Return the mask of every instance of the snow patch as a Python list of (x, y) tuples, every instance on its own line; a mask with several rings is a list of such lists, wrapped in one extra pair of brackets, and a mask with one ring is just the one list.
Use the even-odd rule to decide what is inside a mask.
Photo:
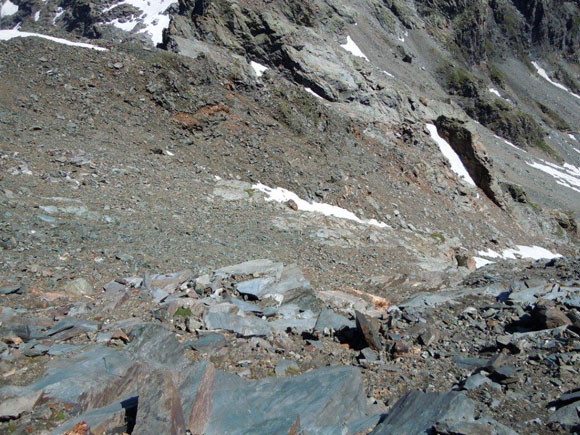
[(578, 140), (573, 134), (568, 134), (569, 138), (575, 141), (579, 141)]
[(121, 0), (121, 1), (104, 9), (102, 13), (107, 12), (123, 4), (128, 4), (138, 9), (143, 12), (138, 16), (133, 16), (131, 20), (125, 22), (121, 22), (117, 19), (111, 21), (106, 23), (126, 31), (130, 31), (134, 29), (137, 24), (141, 24), (145, 27), (136, 33), (146, 33), (155, 45), (162, 43), (162, 38), (163, 30), (169, 26), (170, 19), (166, 12), (169, 7), (178, 1), (174, 0)]
[(493, 88), (489, 88), (489, 92), (501, 98), (502, 98), (501, 94), (497, 90)]
[(350, 36), (347, 36), (347, 42), (344, 44), (339, 45), (345, 50), (349, 52), (355, 56), (364, 58), (368, 63), (369, 61), (368, 57), (364, 54), (356, 44), (351, 38)]
[(394, 78), (396, 77), (392, 74), (384, 70), (382, 72), (388, 76), (392, 78)]
[(253, 69), (254, 70), (256, 75), (258, 78), (262, 76), (268, 68), (268, 67), (265, 66), (259, 63), (252, 61), (251, 60), (250, 65)]
[(535, 162), (526, 162), (526, 164), (532, 167), (550, 175), (555, 178), (557, 183), (580, 193), (580, 168), (566, 163), (562, 166), (557, 165), (543, 160), (540, 161), (543, 163)]
[(56, 25), (56, 22), (64, 13), (65, 12), (63, 8), (59, 7), (56, 12), (55, 15), (52, 20), (52, 24), (55, 25)]
[(356, 222), (362, 224), (374, 226), (381, 228), (390, 228), (387, 224), (374, 219), (366, 220), (361, 219), (353, 213), (343, 208), (329, 204), (323, 203), (311, 203), (302, 199), (294, 193), (286, 189), (279, 187), (275, 189), (259, 183), (252, 186), (252, 189), (265, 193), (267, 202), (274, 201), (279, 203), (283, 203), (292, 200), (297, 206), (298, 210), (323, 214), (326, 216), (331, 216)]
[(432, 138), (438, 146), (441, 152), (451, 165), (452, 171), (456, 173), (458, 177), (472, 186), (476, 186), (476, 185), (457, 154), (447, 142), (443, 138), (439, 136), (436, 126), (432, 124), (425, 124)]
[(520, 148), (514, 144), (505, 139), (500, 137), (496, 135), (494, 135), (495, 138), (502, 141), (506, 144), (515, 149), (524, 153), (526, 153), (528, 152)]
[(107, 51), (107, 49), (105, 48), (85, 43), (75, 42), (64, 39), (36, 33), (27, 32), (23, 32), (15, 28), (16, 29), (4, 30), (0, 30), (0, 40), (9, 40), (20, 37), (36, 37), (48, 40), (65, 45), (92, 49), (100, 51)]
[(324, 100), (324, 98), (315, 92), (310, 88), (308, 87), (304, 87), (304, 90), (310, 94), (322, 100)]
[(548, 75), (545, 69), (541, 68), (537, 62), (533, 61), (532, 60), (532, 64), (536, 69), (537, 73), (543, 78), (551, 84), (569, 93), (576, 98), (580, 99), (580, 95), (575, 94), (572, 92), (565, 86), (552, 80)]
[(485, 251), (478, 251), (477, 254), (481, 256), (481, 257), (474, 257), (477, 269), (493, 262), (482, 257), (492, 258), (503, 259), (531, 259), (535, 260), (559, 258), (561, 255), (550, 251), (544, 248), (537, 246), (529, 246), (517, 245), (515, 249), (507, 249), (500, 253), (489, 249)]
[(33, 16), (35, 22), (38, 22), (40, 17), (40, 10), (36, 12), (35, 11), (34, 18)]
[(19, 9), (18, 5), (14, 4), (10, 0), (6, 0), (2, 5), (0, 9), (0, 18), (4, 17), (11, 16), (17, 13)]
[(474, 256), (475, 264), (476, 269), (478, 269), (485, 266), (489, 264), (494, 264), (494, 262), (480, 257)]

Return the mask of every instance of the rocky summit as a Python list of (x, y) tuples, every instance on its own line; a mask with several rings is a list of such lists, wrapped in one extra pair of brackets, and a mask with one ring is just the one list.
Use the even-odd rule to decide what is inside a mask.
[(0, 434), (344, 434), (517, 434), (574, 433), (580, 432), (580, 97), (580, 1), (537, 0), (0, 0)]

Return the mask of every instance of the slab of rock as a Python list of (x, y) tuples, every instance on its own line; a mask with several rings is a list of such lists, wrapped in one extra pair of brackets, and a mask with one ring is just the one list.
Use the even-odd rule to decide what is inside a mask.
[(216, 350), (222, 348), (226, 343), (226, 338), (222, 334), (216, 333), (210, 333), (194, 341), (187, 341), (184, 345), (198, 351), (206, 352)]
[(189, 360), (184, 355), (184, 346), (177, 339), (174, 333), (161, 325), (152, 323), (143, 323), (134, 327), (129, 336), (131, 340), (130, 344), (125, 347), (126, 351), (133, 356), (133, 358), (138, 359), (149, 366), (161, 370), (177, 370), (189, 364)]
[(226, 276), (237, 275), (265, 275), (267, 274), (275, 276), (281, 272), (283, 268), (283, 263), (276, 263), (268, 259), (256, 259), (258, 260), (253, 260), (239, 264), (222, 268), (216, 271), (216, 275), (222, 275)]
[(475, 421), (475, 403), (462, 393), (455, 392), (437, 393), (412, 392), (407, 394), (397, 402), (387, 416), (371, 433), (375, 435), (411, 435), (427, 433), (472, 434), (482, 434), (491, 433), (513, 435), (515, 432), (483, 414)]
[(411, 435), (429, 432), (436, 423), (474, 422), (475, 404), (463, 394), (455, 392), (437, 393), (411, 392), (402, 397), (394, 406), (387, 416), (371, 433), (375, 435), (385, 435), (390, 434)]
[(0, 402), (0, 421), (15, 419), (19, 417), (24, 413), (30, 411), (36, 404), (42, 395), (42, 391), (33, 391), (20, 396), (8, 398), (3, 398)]
[(121, 401), (99, 408), (90, 410), (61, 424), (52, 434), (57, 435), (70, 431), (82, 422), (86, 422), (92, 433), (100, 434), (111, 433), (127, 433), (129, 428), (127, 427), (130, 420), (128, 416), (135, 414), (137, 410), (138, 402), (138, 396), (133, 396)]
[(204, 319), (207, 330), (224, 330), (232, 332), (244, 337), (255, 336), (267, 336), (272, 333), (272, 329), (266, 320), (252, 315), (245, 316), (239, 314), (239, 308), (233, 304), (224, 303), (211, 306)]
[(109, 383), (118, 381), (124, 377), (135, 363), (134, 359), (129, 353), (117, 350), (101, 345), (96, 345), (84, 352), (65, 359), (49, 361), (44, 378), (27, 386), (5, 386), (0, 389), (0, 403), (3, 397), (12, 397), (43, 391), (45, 397), (66, 403), (78, 403), (81, 395), (97, 395), (106, 389)]
[(489, 385), (497, 389), (501, 390), (501, 386), (482, 374), (478, 373), (469, 376), (464, 382), (462, 387), (466, 390), (470, 390), (475, 389), (483, 385)]
[(556, 410), (555, 412), (550, 415), (548, 419), (548, 423), (556, 423), (566, 430), (572, 431), (576, 429), (580, 426), (580, 406), (577, 402), (573, 402)]
[(210, 409), (205, 409), (205, 413), (210, 415), (204, 426), (204, 433), (208, 435), (230, 433), (248, 433), (257, 434), (290, 433), (290, 429), (299, 418), (301, 428), (305, 433), (344, 434), (353, 434), (360, 429), (361, 422), (365, 427), (361, 431), (366, 431), (378, 422), (380, 410), (368, 405), (360, 371), (356, 368), (344, 366), (319, 369), (303, 375), (285, 378), (271, 378), (255, 381), (246, 381), (232, 374), (216, 371), (210, 386), (205, 387), (208, 391), (206, 403), (211, 402)]
[(249, 295), (257, 299), (261, 299), (267, 294), (269, 289), (275, 282), (275, 278), (271, 277), (266, 277), (264, 278), (257, 278), (236, 284), (236, 288), (240, 294)]

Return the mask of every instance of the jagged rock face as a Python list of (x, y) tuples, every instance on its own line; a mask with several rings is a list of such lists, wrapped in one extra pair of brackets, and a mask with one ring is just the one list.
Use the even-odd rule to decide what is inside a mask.
[[(319, 17), (326, 14), (325, 8), (317, 3), (281, 2), (270, 4), (266, 12), (253, 2), (236, 2), (229, 0), (199, 0), (195, 2), (185, 1), (180, 2), (180, 16), (176, 19), (173, 29), (166, 41), (166, 45), (173, 47), (180, 46), (175, 37), (186, 37), (198, 39), (223, 47), (236, 53), (272, 66), (281, 66), (292, 78), (332, 101), (351, 97), (356, 93), (366, 93), (369, 87), (363, 76), (356, 70), (355, 66), (343, 61), (336, 47), (332, 47), (321, 33), (315, 32), (312, 27)], [(338, 19), (335, 13), (333, 20)]]
[(528, 37), (534, 45), (538, 45), (544, 48), (548, 47), (554, 50), (560, 50), (571, 55), (579, 48), (580, 41), (579, 1), (529, 0), (514, 0), (513, 3), (525, 18)]
[(418, 11), (434, 25), (442, 24), (442, 20), (453, 27), (451, 41), (459, 47), (469, 61), (474, 63), (494, 57), (507, 55), (504, 50), (508, 49), (513, 53), (522, 53), (530, 49), (536, 51), (560, 52), (572, 56), (580, 44), (580, 28), (578, 2), (567, 2), (544, 0), (494, 0), (486, 3), (474, 0), (447, 1), (433, 0), (416, 0)]

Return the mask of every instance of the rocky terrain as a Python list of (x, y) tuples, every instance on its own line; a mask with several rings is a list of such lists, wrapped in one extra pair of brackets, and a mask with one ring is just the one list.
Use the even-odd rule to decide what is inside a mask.
[(580, 9), (578, 2), (533, 1), (343, 0), (282, 1), (208, 0), (156, 1), (2, 0), (0, 11), (0, 433), (193, 433), (388, 434), (573, 433), (579, 431), (580, 264), (577, 221), (580, 210), (580, 96), (578, 60)]

